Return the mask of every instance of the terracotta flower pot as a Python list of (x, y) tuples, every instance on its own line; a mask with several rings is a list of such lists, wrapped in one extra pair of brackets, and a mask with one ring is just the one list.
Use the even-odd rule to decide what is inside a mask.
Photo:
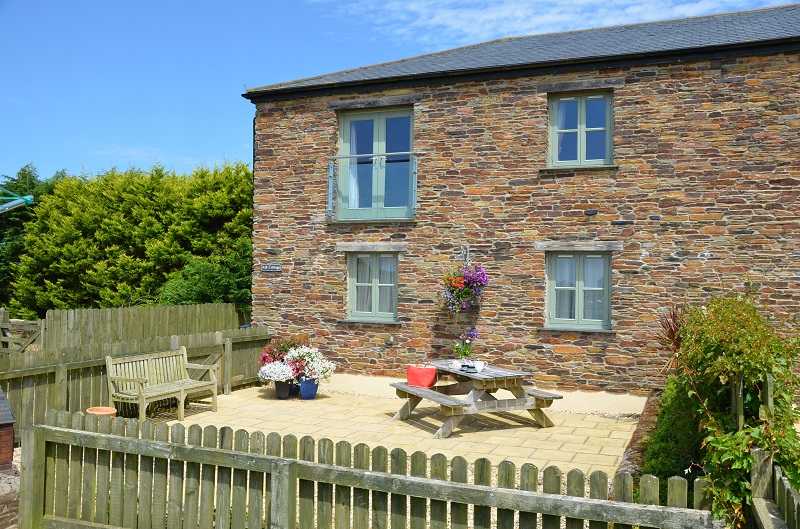
[(98, 416), (109, 416), (113, 419), (116, 415), (117, 411), (115, 407), (108, 407), (101, 406), (97, 407), (91, 407), (86, 410), (86, 414), (92, 414)]

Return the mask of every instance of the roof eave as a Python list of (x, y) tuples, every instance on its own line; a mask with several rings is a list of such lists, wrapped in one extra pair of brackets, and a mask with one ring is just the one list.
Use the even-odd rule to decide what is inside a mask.
[(485, 68), (469, 70), (453, 70), (424, 74), (419, 74), (354, 81), (246, 92), (241, 96), (254, 103), (306, 98), (346, 93), (371, 91), (389, 88), (432, 85), (460, 81), (483, 80), (489, 78), (508, 78), (577, 71), (647, 65), (668, 62), (684, 62), (763, 54), (774, 54), (793, 51), (800, 51), (800, 36), (772, 41), (748, 42), (731, 45), (662, 51), (649, 53), (598, 57), (570, 60), (563, 60), (522, 65)]

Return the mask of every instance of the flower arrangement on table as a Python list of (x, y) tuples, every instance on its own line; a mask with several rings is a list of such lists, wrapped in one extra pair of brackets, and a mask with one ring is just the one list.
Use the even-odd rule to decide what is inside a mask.
[(463, 360), (467, 360), (471, 359), (474, 353), (474, 342), (478, 337), (478, 333), (474, 328), (470, 328), (459, 336), (456, 340), (453, 341), (453, 350), (457, 357)]
[(462, 310), (479, 305), (484, 289), (490, 282), (484, 268), (480, 265), (467, 265), (452, 269), (445, 274), (443, 279), (445, 291), (443, 295), (445, 308), (457, 315)]

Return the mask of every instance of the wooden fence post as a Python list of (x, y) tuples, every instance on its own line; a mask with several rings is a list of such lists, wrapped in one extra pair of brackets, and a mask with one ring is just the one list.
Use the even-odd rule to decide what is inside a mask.
[(54, 382), (50, 387), (49, 402), (48, 407), (60, 410), (66, 410), (68, 402), (68, 386), (67, 382), (68, 374), (68, 365), (64, 364), (58, 364), (54, 367), (55, 371), (55, 378)]
[(232, 364), (233, 351), (232, 350), (232, 338), (225, 338), (222, 357), (221, 361), (222, 367), (223, 391), (225, 395), (229, 395), (231, 392)]
[[(9, 313), (4, 308), (0, 308), (0, 340), (4, 334), (2, 331), (2, 328), (4, 325), (9, 323)], [(0, 348), (9, 348), (10, 344), (7, 342), (0, 341)]]
[(773, 459), (771, 453), (760, 448), (755, 448), (750, 451), (753, 457), (753, 463), (751, 471), (751, 476), (752, 498), (773, 499)]
[(283, 459), (276, 461), (271, 470), (271, 490), (272, 494), (270, 524), (270, 529), (287, 529), (296, 527), (297, 497), (297, 471), (295, 462)]
[(774, 415), (774, 379), (773, 375), (769, 373), (765, 375), (765, 380), (761, 390), (761, 396), (762, 404)]
[(744, 401), (743, 394), (743, 381), (742, 377), (735, 377), (731, 380), (730, 393), (730, 404), (731, 412), (736, 418), (738, 430), (742, 430), (744, 426), (744, 412), (743, 405)]
[(34, 427), (27, 427), (22, 432), (22, 444), (25, 448), (22, 454), (21, 467), (21, 477), (19, 499), (19, 529), (32, 529), (42, 527), (44, 519), (45, 455), (45, 438), (43, 433)]

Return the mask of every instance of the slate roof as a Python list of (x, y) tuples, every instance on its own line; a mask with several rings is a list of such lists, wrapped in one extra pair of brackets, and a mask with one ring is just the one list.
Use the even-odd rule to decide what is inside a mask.
[(323, 91), (330, 88), (416, 80), (418, 85), (424, 79), (461, 76), (483, 72), (512, 72), (523, 68), (585, 65), (588, 69), (592, 63), (626, 60), (630, 61), (675, 54), (706, 53), (715, 50), (750, 48), (772, 44), (791, 44), (795, 47), (800, 41), (800, 3), (783, 6), (689, 18), (503, 39), (411, 58), (250, 89), (242, 97), (256, 100), (302, 92)]
[(10, 424), (14, 424), (15, 420), (10, 404), (1, 387), (0, 389), (0, 426), (4, 426)]

